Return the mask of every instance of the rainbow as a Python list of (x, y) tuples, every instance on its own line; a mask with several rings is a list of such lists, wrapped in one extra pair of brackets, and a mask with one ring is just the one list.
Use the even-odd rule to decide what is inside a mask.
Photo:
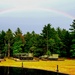
[(53, 12), (64, 16), (71, 19), (75, 19), (75, 16), (73, 16), (65, 12), (58, 10), (51, 8), (44, 8), (46, 9), (42, 9), (48, 11), (49, 12)]
[(64, 16), (71, 19), (75, 19), (75, 16), (73, 16), (65, 12), (51, 8), (43, 8), (37, 7), (39, 8), (35, 7), (36, 8), (33, 7), (29, 8), (31, 7), (27, 8), (21, 7), (22, 8), (16, 7), (15, 8), (7, 9), (0, 10), (0, 15), (3, 14), (5, 14), (18, 11), (19, 9), (19, 11), (22, 10), (43, 10), (44, 11), (56, 13)]

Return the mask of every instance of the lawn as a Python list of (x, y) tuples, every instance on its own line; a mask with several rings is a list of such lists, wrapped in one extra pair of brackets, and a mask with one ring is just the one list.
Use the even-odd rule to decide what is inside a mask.
[[(42, 69), (46, 70), (55, 71), (57, 70), (57, 66), (58, 64), (58, 68), (59, 72), (66, 73), (71, 75), (75, 75), (75, 60), (70, 60), (72, 59), (68, 60), (70, 59), (66, 59), (63, 61), (41, 61), (43, 60), (35, 61), (24, 61), (23, 63), (23, 67), (27, 68), (31, 68)], [(10, 59), (6, 58), (6, 61), (2, 61), (0, 62), (0, 66), (11, 66), (18, 67), (22, 67), (22, 61), (15, 61), (12, 59)]]

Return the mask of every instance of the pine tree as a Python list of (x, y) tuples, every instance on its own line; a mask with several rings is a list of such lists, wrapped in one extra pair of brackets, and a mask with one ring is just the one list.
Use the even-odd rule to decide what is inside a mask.
[(70, 53), (71, 51), (71, 57), (75, 57), (75, 21), (74, 19), (71, 26), (70, 24), (71, 28), (70, 27), (71, 32), (72, 42)]

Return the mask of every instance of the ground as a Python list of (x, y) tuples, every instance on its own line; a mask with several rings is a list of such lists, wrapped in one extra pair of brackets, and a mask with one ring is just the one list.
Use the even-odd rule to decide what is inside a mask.
[[(75, 75), (75, 60), (67, 59), (66, 59), (63, 61), (49, 61), (51, 60), (43, 61), (42, 60), (36, 61), (22, 61), (24, 62), (20, 61), (16, 61), (10, 58), (11, 59), (5, 58), (6, 60), (5, 62), (4, 60), (0, 62), (0, 66), (11, 66), (18, 67), (22, 67), (22, 66), (26, 68), (32, 68), (41, 69), (53, 71), (57, 71), (57, 66), (58, 64), (58, 68), (59, 72), (66, 73), (71, 75)], [(23, 62), (23, 66), (22, 64)]]

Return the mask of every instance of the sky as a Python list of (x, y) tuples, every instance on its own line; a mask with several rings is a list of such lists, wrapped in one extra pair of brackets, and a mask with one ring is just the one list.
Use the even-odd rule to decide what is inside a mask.
[(41, 33), (43, 29), (44, 25), (46, 25), (50, 23), (51, 25), (51, 27), (58, 28), (56, 27), (60, 27), (62, 30), (63, 28), (69, 30), (70, 26), (75, 18), (75, 0), (0, 0), (0, 31), (5, 30), (3, 31), (7, 31), (10, 28), (13, 32), (17, 30), (18, 26), (22, 31), (22, 33), (25, 33), (35, 31), (35, 33)]

